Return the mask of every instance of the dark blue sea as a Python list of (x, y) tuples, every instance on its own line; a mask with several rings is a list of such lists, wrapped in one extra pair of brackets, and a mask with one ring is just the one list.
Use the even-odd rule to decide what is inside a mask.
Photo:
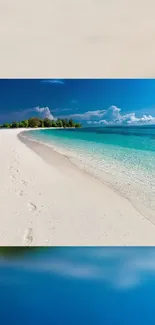
[(127, 247), (123, 248), (112, 247), (102, 248), (98, 247), (80, 248), (69, 248), (62, 248), (0, 248), (0, 324), (6, 324), (27, 325), (36, 324), (57, 325), (61, 324), (76, 325), (82, 324), (87, 325), (132, 325), (154, 325), (155, 319), (155, 248), (131, 248)]

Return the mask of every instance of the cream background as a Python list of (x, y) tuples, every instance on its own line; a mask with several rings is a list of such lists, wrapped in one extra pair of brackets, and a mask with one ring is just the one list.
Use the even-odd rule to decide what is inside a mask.
[(94, 77), (155, 77), (155, 0), (149, 0), (62, 0), (0, 0), (0, 77), (52, 77), (63, 78), (72, 77), (76, 78), (81, 77), (85, 77), (89, 78)]

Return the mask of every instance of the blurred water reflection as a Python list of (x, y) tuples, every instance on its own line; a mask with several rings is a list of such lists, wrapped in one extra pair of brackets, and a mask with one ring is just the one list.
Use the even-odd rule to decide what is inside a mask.
[(63, 248), (0, 248), (0, 324), (67, 324), (105, 324), (110, 325), (117, 324), (155, 324), (155, 318), (154, 303), (155, 299), (155, 248), (116, 248), (109, 247), (105, 248), (96, 247), (82, 248)]

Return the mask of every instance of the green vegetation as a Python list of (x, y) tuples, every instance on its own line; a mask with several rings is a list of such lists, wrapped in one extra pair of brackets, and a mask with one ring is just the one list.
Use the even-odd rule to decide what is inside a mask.
[[(29, 254), (38, 254), (36, 253), (40, 254), (43, 250), (45, 251), (49, 251), (49, 248), (46, 247), (45, 246), (41, 247), (12, 247), (7, 247), (3, 246), (5, 247), (0, 247), (0, 259), (3, 258), (7, 258), (5, 259), (17, 257), (19, 258)], [(56, 250), (56, 247), (52, 246), (51, 248), (50, 246), (50, 250), (55, 248)]]
[(27, 120), (19, 121), (20, 122), (14, 121), (9, 124), (10, 123), (5, 123), (2, 125), (0, 125), (0, 128), (30, 128), (53, 127), (73, 128), (80, 128), (82, 124), (74, 122), (72, 119), (67, 120), (67, 119), (50, 120), (49, 118), (41, 119), (37, 117), (32, 117)]

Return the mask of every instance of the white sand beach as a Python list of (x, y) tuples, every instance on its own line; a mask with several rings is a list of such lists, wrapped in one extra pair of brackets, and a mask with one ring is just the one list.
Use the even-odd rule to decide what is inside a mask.
[(155, 65), (154, 61), (155, 53), (155, 41), (154, 43), (155, 30), (154, 26), (155, 0), (149, 0), (145, 1), (137, 0), (63, 0), (29, 0), (25, 1), (17, 0), (0, 0), (0, 17), (1, 27), (0, 31), (1, 57), (0, 64), (1, 78), (20, 78), (28, 77), (33, 78), (100, 78), (127, 78), (155, 77)]
[(88, 174), (80, 170), (69, 161), (66, 157), (55, 152), (47, 146), (28, 141), (24, 143), (20, 141), (18, 137), (21, 130), (10, 130), (0, 130), (0, 137), (1, 166), (0, 171), (1, 180), (0, 185), (0, 245), (31, 245), (29, 246), (38, 245), (53, 246), (62, 245), (155, 245), (155, 225), (141, 215), (132, 205), (129, 201), (120, 196), (111, 189), (104, 185)]

